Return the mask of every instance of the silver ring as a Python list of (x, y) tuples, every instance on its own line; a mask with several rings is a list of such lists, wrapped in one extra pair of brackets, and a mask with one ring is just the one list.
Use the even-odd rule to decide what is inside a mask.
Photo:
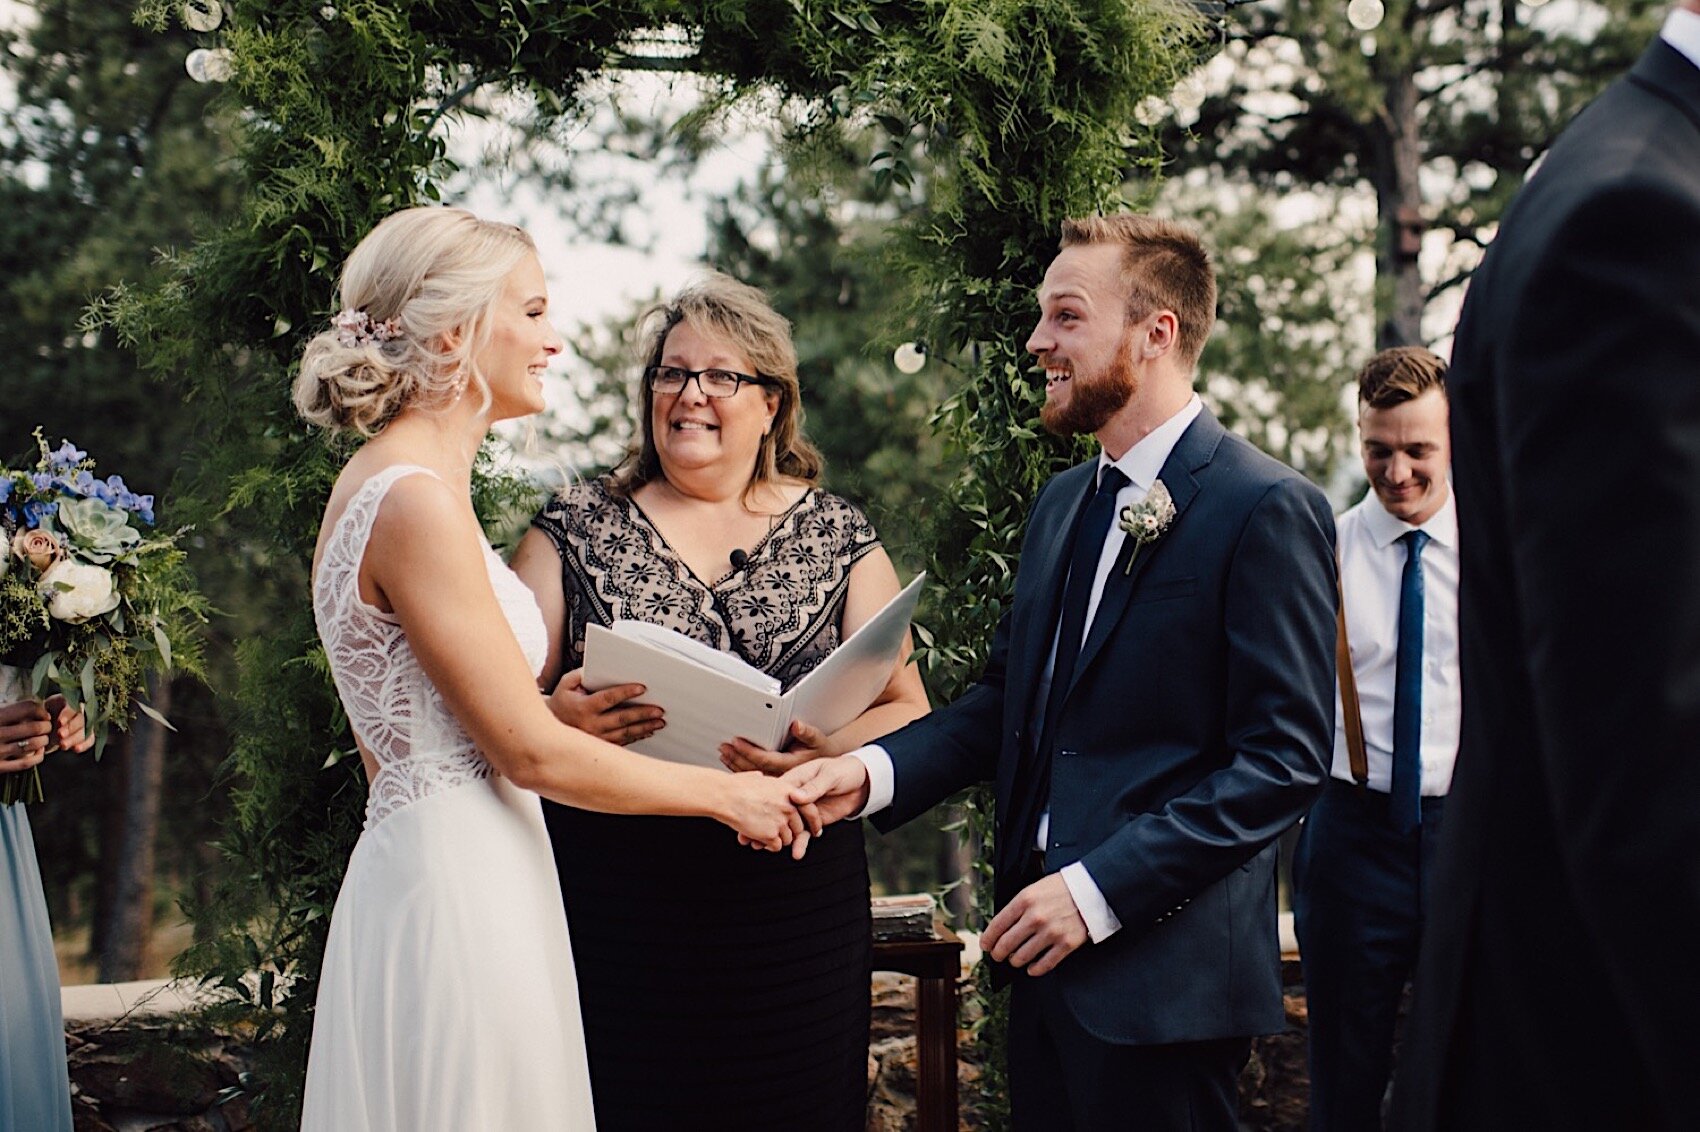
[(27, 739), (18, 739), (16, 742), (16, 748), (21, 752), (28, 750), (29, 742)]

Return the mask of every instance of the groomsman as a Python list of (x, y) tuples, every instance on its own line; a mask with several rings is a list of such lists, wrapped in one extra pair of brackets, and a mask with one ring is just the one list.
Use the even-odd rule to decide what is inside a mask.
[(1700, 1129), (1700, 714), (1700, 0), (1670, 12), (1658, 41), (1563, 133), (1511, 207), (1473, 282), (1459, 323), (1450, 372), (1455, 484), (1461, 493), (1463, 736), (1394, 1098), (1395, 1126), (1420, 1132), (1519, 1129), (1660, 1132)]
[(1331, 745), (1335, 598), (1332, 516), (1319, 490), (1223, 427), (1192, 391), (1197, 359), (1214, 323), (1215, 277), (1208, 255), (1192, 229), (1149, 217), (1121, 215), (1064, 222), (1062, 246), (1039, 291), (1039, 322), (1026, 344), (1045, 374), (1044, 424), (1060, 434), (1094, 434), (1102, 452), (1050, 481), (1033, 501), (1012, 604), (998, 627), (981, 680), (954, 703), (852, 755), (804, 764), (797, 800), (823, 795), (823, 812), (835, 818), (864, 804), (882, 830), (910, 820), (972, 782), (997, 783), (996, 913), (981, 942), (1014, 985), (1010, 1008), (1009, 1065), (1013, 1121), (1017, 1130), (1124, 1129), (1229, 1132), (1237, 1127), (1236, 1079), (1254, 1035), (1284, 1029), (1274, 891), (1275, 841), (1315, 800)]
[(1415, 966), (1460, 728), (1457, 514), (1448, 482), (1450, 449), (1444, 361), (1424, 348), (1400, 347), (1376, 354), (1358, 376), (1359, 429), (1369, 494), (1336, 521), (1342, 596), (1342, 665), (1339, 670), (1332, 774), (1322, 797), (1306, 817), (1294, 860), (1294, 907), (1307, 993), (1311, 1089), (1309, 1126), (1316, 1132), (1360, 1132), (1381, 1127), (1381, 1105), (1391, 1074), (1394, 1031), (1403, 990)]

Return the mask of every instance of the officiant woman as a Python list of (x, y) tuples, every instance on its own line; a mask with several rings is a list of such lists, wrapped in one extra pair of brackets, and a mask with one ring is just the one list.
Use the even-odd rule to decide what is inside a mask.
[[(756, 289), (715, 273), (649, 313), (644, 326), (638, 438), (614, 473), (570, 486), (537, 514), (513, 565), (537, 595), (552, 634), (543, 683), (562, 719), (615, 742), (632, 743), (666, 724), (631, 685), (588, 696), (579, 685), (586, 626), (630, 617), (665, 626), (736, 655), (791, 687), (898, 592), (899, 580), (868, 519), (852, 503), (818, 488), (822, 459), (802, 433), (798, 362), (788, 323)], [(709, 820), (593, 814), (545, 803), (576, 960), (599, 1129), (802, 1127), (860, 1132), (864, 1125), (871, 955), (867, 866), (860, 822), (834, 825), (809, 846), (805, 859), (750, 851)], [(907, 646), (886, 690), (861, 717), (829, 737), (797, 724), (782, 753), (736, 744), (720, 753), (730, 767), (780, 773), (806, 759), (848, 751), (927, 712), (926, 695)]]

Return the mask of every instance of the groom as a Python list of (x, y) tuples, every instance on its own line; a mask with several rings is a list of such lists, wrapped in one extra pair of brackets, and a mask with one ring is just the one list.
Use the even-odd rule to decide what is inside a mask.
[(1335, 613), (1332, 513), (1321, 493), (1295, 473), (1225, 430), (1191, 390), (1197, 359), (1213, 325), (1216, 289), (1209, 257), (1194, 231), (1167, 221), (1128, 214), (1064, 222), (1061, 249), (1039, 290), (1040, 321), (1026, 345), (1046, 374), (1045, 426), (1060, 435), (1095, 434), (1104, 451), (1044, 485), (1030, 514), (1012, 607), (1003, 615), (981, 680), (952, 705), (852, 754), (799, 767), (797, 801), (818, 797), (833, 818), (865, 809), (881, 830), (904, 823), (972, 782), (997, 782), (996, 914), (981, 939), (1005, 979), (1014, 978), (1009, 1040), (1011, 1107), (1016, 1129), (1235, 1129), (1237, 1077), (1254, 1035), (1283, 1029), (1275, 898), (1275, 839), (1304, 813), (1322, 786), (1332, 743)]

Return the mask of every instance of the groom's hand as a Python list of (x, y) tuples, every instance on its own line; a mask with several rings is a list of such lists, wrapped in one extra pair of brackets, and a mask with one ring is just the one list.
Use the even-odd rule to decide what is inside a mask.
[(1034, 976), (1045, 975), (1088, 940), (1088, 929), (1061, 874), (1050, 874), (1024, 888), (995, 916), (982, 934), (981, 943), (994, 960), (1008, 963)]
[(809, 761), (787, 772), (781, 780), (791, 785), (790, 800), (798, 806), (815, 805), (822, 821), (831, 824), (859, 812), (867, 805), (870, 790), (867, 766), (852, 754)]

